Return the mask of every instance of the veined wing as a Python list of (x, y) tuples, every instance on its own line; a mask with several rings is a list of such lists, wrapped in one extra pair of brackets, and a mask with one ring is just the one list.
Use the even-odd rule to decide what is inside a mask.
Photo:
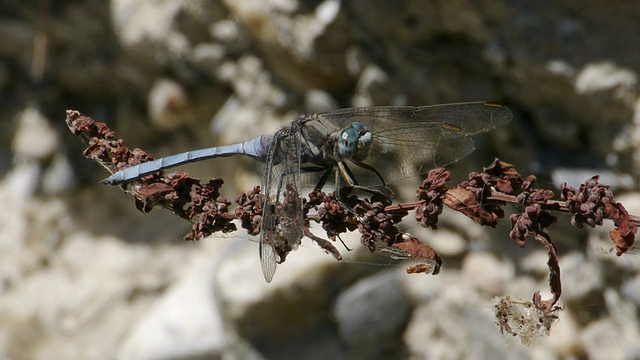
[(280, 130), (274, 134), (273, 142), (269, 150), (266, 164), (263, 174), (263, 210), (260, 246), (260, 255), (262, 271), (266, 281), (270, 283), (276, 270), (277, 263), (282, 263), (290, 251), (295, 249), (300, 244), (303, 233), (303, 217), (302, 200), (300, 196), (300, 135), (298, 125), (293, 123), (288, 127)]
[[(462, 159), (474, 150), (475, 146), (471, 136), (475, 134), (487, 131), (508, 123), (512, 117), (511, 111), (505, 106), (483, 102), (472, 102), (418, 107), (398, 106), (343, 109), (332, 112), (318, 114), (316, 120), (325, 128), (343, 129), (355, 122), (363, 123), (372, 133), (373, 141), (368, 157), (364, 162), (381, 172), (386, 182), (389, 183), (425, 173), (432, 168), (448, 165)], [(359, 170), (355, 166), (351, 168), (357, 173), (356, 178), (361, 185), (380, 185), (380, 181), (374, 173)]]

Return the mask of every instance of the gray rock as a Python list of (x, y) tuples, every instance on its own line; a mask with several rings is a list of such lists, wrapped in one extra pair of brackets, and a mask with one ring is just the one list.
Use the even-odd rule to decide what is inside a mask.
[(336, 100), (328, 93), (324, 91), (317, 89), (312, 89), (307, 91), (305, 95), (305, 109), (310, 113), (314, 113), (325, 112), (335, 110), (338, 106)]
[(216, 254), (220, 252), (222, 243), (210, 242), (201, 252), (193, 254), (181, 278), (177, 280), (134, 326), (122, 343), (118, 351), (118, 359), (162, 359), (216, 356), (221, 356), (234, 347), (233, 341), (237, 337), (225, 322), (225, 318), (217, 305), (217, 294), (214, 286), (215, 264), (212, 260)]
[(502, 261), (494, 255), (486, 252), (471, 252), (463, 258), (462, 270), (467, 279), (467, 281), (483, 293), (494, 296), (503, 294), (509, 282), (513, 281), (515, 273), (513, 265), (505, 261)]
[[(412, 315), (410, 323), (403, 337), (410, 354), (410, 358), (423, 359), (457, 358), (474, 359), (505, 359), (520, 358), (532, 356), (534, 350), (529, 350), (510, 338), (494, 335), (499, 332), (494, 316), (491, 311), (491, 303), (489, 297), (482, 295), (470, 287), (470, 283), (453, 273), (443, 273), (432, 281), (441, 283), (439, 290), (427, 301), (421, 303)], [(539, 352), (540, 359), (552, 354), (542, 346), (534, 349)]]
[(49, 120), (38, 110), (34, 108), (26, 108), (20, 115), (18, 119), (19, 126), (13, 139), (12, 148), (17, 161), (36, 162), (42, 162), (50, 160), (59, 149), (60, 145), (59, 135), (52, 127)]
[(333, 313), (336, 320), (341, 340), (345, 343), (349, 350), (350, 357), (355, 358), (381, 359), (386, 358), (400, 358), (404, 350), (396, 340), (406, 327), (412, 308), (399, 276), (403, 276), (396, 271), (386, 271), (362, 280), (352, 286), (337, 297)]
[(572, 253), (560, 257), (562, 280), (564, 285), (563, 296), (567, 301), (580, 301), (593, 294), (601, 291), (604, 285), (603, 271), (601, 265), (589, 258), (584, 256), (584, 254)]
[(592, 358), (597, 359), (631, 359), (640, 357), (640, 345), (637, 340), (640, 336), (640, 323), (638, 322), (637, 309), (634, 305), (623, 299), (612, 289), (608, 289), (604, 291), (606, 305), (609, 312), (610, 316), (592, 322), (583, 329), (582, 338), (585, 348)]
[(183, 125), (188, 118), (185, 116), (189, 105), (189, 99), (183, 87), (177, 82), (170, 79), (163, 78), (157, 80), (153, 85), (148, 96), (149, 112), (151, 123), (158, 128), (165, 131), (170, 130), (174, 130)]
[(640, 307), (640, 275), (636, 275), (631, 279), (625, 281), (621, 287), (621, 293), (624, 297), (629, 299), (629, 300), (633, 301), (636, 306)]

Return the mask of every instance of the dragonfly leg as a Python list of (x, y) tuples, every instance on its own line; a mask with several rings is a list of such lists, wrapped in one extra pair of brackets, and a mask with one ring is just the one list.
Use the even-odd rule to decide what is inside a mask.
[(323, 171), (325, 172), (321, 177), (314, 188), (314, 191), (318, 191), (322, 190), (322, 189), (326, 183), (331, 173), (332, 167), (307, 166), (306, 167), (302, 167), (301, 166), (300, 171), (304, 173), (319, 172)]
[[(328, 179), (332, 172), (333, 167), (325, 167), (327, 168), (319, 167), (301, 167), (301, 172), (316, 172), (325, 171), (315, 186), (314, 191), (321, 191)], [(340, 173), (336, 172), (336, 180), (335, 185), (334, 194), (340, 206), (352, 214), (357, 215), (355, 211), (350, 207), (343, 202), (340, 198), (339, 185), (339, 174)]]
[(354, 164), (364, 169), (374, 172), (381, 181), (382, 188), (387, 186), (386, 182), (380, 173), (373, 167), (369, 165), (362, 162), (355, 162), (354, 160)]
[[(368, 192), (372, 194), (377, 194), (389, 200), (394, 196), (393, 192), (387, 188), (384, 180), (377, 170), (370, 166), (365, 164), (357, 163), (356, 164), (368, 170), (375, 172), (382, 182), (382, 189), (359, 185), (355, 179), (355, 177), (350, 169), (347, 164), (342, 161), (338, 162), (338, 171), (342, 178), (346, 181), (348, 185), (356, 189), (362, 190)], [(336, 189), (338, 185), (338, 174), (336, 174)], [(381, 190), (385, 188), (385, 191)]]

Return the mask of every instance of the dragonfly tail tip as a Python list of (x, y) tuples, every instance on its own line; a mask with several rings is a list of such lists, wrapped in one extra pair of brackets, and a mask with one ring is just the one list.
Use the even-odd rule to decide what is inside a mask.
[(99, 183), (103, 185), (117, 185), (117, 183), (114, 178), (113, 180), (112, 177), (113, 176), (106, 178), (100, 181)]

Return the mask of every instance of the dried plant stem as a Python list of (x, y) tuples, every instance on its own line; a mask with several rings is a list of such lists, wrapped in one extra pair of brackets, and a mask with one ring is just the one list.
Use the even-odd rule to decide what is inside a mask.
[[(306, 219), (304, 234), (340, 261), (341, 255), (334, 243), (340, 234), (358, 229), (361, 234), (361, 243), (372, 252), (387, 248), (422, 263), (407, 268), (408, 273), (438, 273), (442, 262), (436, 250), (399, 230), (396, 225), (411, 211), (415, 211), (417, 220), (423, 226), (435, 229), (444, 206), (460, 212), (479, 224), (493, 227), (505, 216), (504, 205), (510, 203), (518, 205), (519, 212), (510, 215), (511, 226), (510, 237), (523, 247), (527, 238), (534, 238), (545, 247), (549, 255), (548, 266), (550, 270), (549, 285), (554, 298), (542, 301), (539, 291), (533, 295), (533, 304), (543, 314), (550, 314), (558, 310), (557, 303), (561, 294), (560, 270), (558, 253), (547, 229), (558, 220), (549, 211), (559, 211), (571, 214), (571, 223), (577, 227), (602, 225), (604, 219), (611, 219), (616, 227), (609, 234), (620, 256), (633, 245), (640, 218), (628, 214), (623, 205), (615, 201), (610, 186), (599, 184), (597, 176), (592, 177), (577, 189), (561, 184), (559, 200), (552, 190), (534, 188), (536, 177), (532, 175), (524, 178), (516, 171), (515, 166), (496, 160), (481, 172), (469, 174), (468, 179), (448, 189), (445, 185), (450, 178), (450, 172), (442, 168), (432, 169), (417, 191), (417, 201), (395, 205), (381, 194), (375, 194), (369, 198), (360, 198), (351, 194), (351, 189), (343, 188), (337, 199), (336, 194), (327, 194), (317, 189), (310, 193), (308, 199), (303, 200)], [(221, 179), (211, 179), (204, 183), (181, 171), (164, 176), (161, 171), (141, 178), (121, 188), (135, 196), (137, 209), (148, 213), (153, 207), (160, 206), (193, 223), (192, 229), (184, 238), (188, 240), (197, 240), (219, 231), (228, 232), (238, 230), (232, 221), (237, 219), (250, 235), (259, 234), (262, 211), (260, 186), (240, 195), (234, 200), (238, 207), (232, 212), (228, 211), (231, 202), (220, 196)], [(141, 162), (152, 160), (150, 155), (139, 149), (131, 150), (104, 124), (70, 110), (66, 120), (71, 131), (84, 139), (87, 145), (84, 155), (97, 161), (111, 173)], [(322, 239), (309, 231), (309, 221), (319, 222), (330, 240)]]

